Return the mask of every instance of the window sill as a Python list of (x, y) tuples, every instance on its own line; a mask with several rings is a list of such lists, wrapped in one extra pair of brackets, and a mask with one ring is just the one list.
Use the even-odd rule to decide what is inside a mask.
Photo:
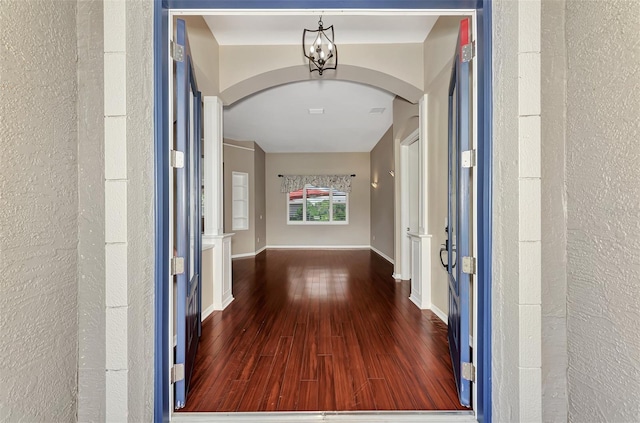
[(347, 225), (350, 223), (348, 222), (293, 222), (289, 221), (288, 220), (287, 225), (300, 226), (334, 226), (332, 225), (341, 226)]

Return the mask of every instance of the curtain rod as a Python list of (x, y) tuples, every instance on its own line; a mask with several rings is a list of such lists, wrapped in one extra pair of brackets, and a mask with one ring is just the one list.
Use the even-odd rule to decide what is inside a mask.
[[(280, 177), (284, 177), (284, 176), (283, 174), (279, 174), (276, 176)], [(355, 177), (356, 177), (356, 174), (352, 174), (348, 176)]]

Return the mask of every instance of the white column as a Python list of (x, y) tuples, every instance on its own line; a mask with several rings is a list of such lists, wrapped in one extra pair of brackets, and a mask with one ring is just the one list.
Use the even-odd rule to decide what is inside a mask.
[(428, 157), (427, 134), (427, 120), (428, 106), (427, 95), (424, 95), (419, 101), (419, 150), (420, 154), (419, 161), (420, 176), (419, 187), (419, 234), (424, 235), (429, 234), (428, 221), (428, 185), (427, 181), (428, 175)]
[(204, 215), (205, 223), (203, 243), (213, 244), (213, 280), (202, 280), (203, 284), (212, 284), (213, 310), (222, 310), (233, 301), (232, 289), (231, 244), (232, 233), (225, 235), (223, 218), (224, 202), (223, 169), (223, 104), (218, 96), (204, 96), (204, 164)]
[(205, 238), (217, 235), (224, 234), (223, 209), (223, 170), (222, 166), (223, 160), (223, 104), (218, 96), (204, 96), (204, 160), (204, 215), (205, 223), (204, 234)]
[(410, 233), (411, 243), (411, 289), (410, 300), (421, 309), (429, 309), (431, 305), (431, 236), (428, 232), (428, 185), (427, 181), (428, 169), (427, 126), (427, 95), (424, 95), (419, 101), (419, 212), (418, 233)]
[(431, 288), (430, 284), (431, 270), (431, 236), (409, 233), (408, 235), (411, 241), (411, 291), (409, 299), (420, 309), (431, 309)]

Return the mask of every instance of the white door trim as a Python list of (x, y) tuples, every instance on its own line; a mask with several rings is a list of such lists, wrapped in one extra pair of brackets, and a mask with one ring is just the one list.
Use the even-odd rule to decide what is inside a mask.
[(395, 215), (400, 217), (400, 233), (395, 236), (400, 246), (399, 255), (396, 259), (396, 266), (394, 276), (397, 279), (407, 280), (411, 278), (410, 264), (411, 248), (411, 242), (407, 235), (409, 224), (409, 168), (408, 164), (409, 156), (409, 146), (419, 141), (419, 127), (400, 142), (399, 157), (400, 155), (399, 168), (396, 172), (400, 185), (400, 201), (396, 205), (396, 211)]

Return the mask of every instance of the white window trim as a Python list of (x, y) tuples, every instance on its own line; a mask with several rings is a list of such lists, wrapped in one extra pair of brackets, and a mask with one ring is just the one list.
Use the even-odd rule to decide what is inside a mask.
[[(323, 226), (332, 225), (349, 225), (349, 193), (345, 191), (346, 199), (346, 215), (344, 221), (333, 221), (333, 187), (317, 187), (320, 188), (329, 188), (330, 205), (329, 209), (330, 221), (309, 221), (305, 220), (301, 221), (290, 221), (290, 193), (286, 193), (286, 217), (288, 225), (304, 225), (302, 226), (317, 225)], [(302, 206), (303, 204), (303, 219), (306, 219), (307, 213), (307, 189), (309, 185), (307, 184), (303, 189)]]

